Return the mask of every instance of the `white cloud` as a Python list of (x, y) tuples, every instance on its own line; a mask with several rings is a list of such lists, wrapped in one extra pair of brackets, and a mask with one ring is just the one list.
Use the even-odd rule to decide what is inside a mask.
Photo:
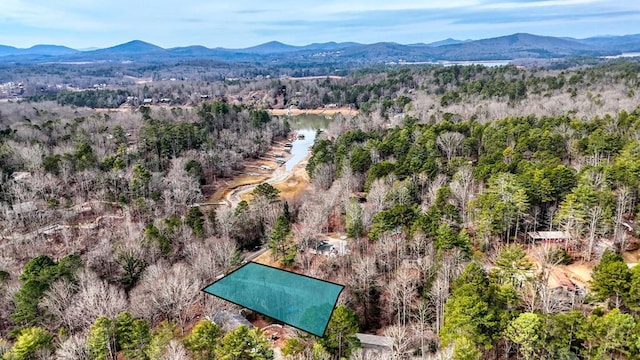
[(36, 28), (45, 29), (60, 29), (83, 30), (90, 30), (102, 28), (108, 24), (100, 18), (88, 17), (82, 16), (74, 12), (64, 8), (58, 7), (54, 4), (49, 3), (43, 4), (22, 0), (9, 0), (9, 3), (3, 5), (1, 18), (5, 18), (0, 23), (5, 22)]
[(481, 3), (476, 0), (456, 0), (444, 1), (440, 0), (430, 1), (408, 1), (398, 2), (374, 0), (370, 1), (355, 0), (357, 1), (325, 1), (311, 8), (323, 14), (333, 14), (340, 13), (361, 12), (384, 11), (419, 10), (432, 10), (443, 9), (466, 8), (472, 6), (476, 6)]
[(543, 0), (539, 1), (526, 1), (520, 2), (516, 1), (510, 2), (499, 2), (486, 4), (481, 7), (487, 9), (523, 9), (532, 8), (555, 7), (571, 6), (586, 5), (598, 3), (602, 3), (602, 0)]

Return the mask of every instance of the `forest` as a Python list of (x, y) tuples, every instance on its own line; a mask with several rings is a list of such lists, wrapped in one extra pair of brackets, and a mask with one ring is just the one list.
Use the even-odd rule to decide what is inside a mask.
[[(18, 102), (0, 102), (0, 359), (636, 359), (640, 356), (640, 274), (639, 259), (640, 129), (639, 64), (634, 61), (613, 61), (568, 69), (467, 66), (407, 66), (355, 70), (344, 77), (162, 81), (98, 90), (45, 92)], [(346, 285), (323, 338), (290, 329), (281, 340), (269, 334), (278, 321), (243, 312), (257, 327), (226, 328), (214, 322), (212, 315), (223, 310), (238, 313), (238, 307), (202, 293), (200, 289), (234, 269), (261, 247), (272, 265)], [(319, 132), (306, 160), (307, 190), (293, 197), (286, 197), (266, 181), (235, 206), (200, 206), (217, 186), (247, 171), (246, 162), (271, 153), (272, 144), (291, 135), (290, 117), (272, 115), (273, 109), (308, 109), (348, 108), (351, 116), (336, 112), (327, 128)], [(344, 235), (349, 251), (341, 256), (325, 256), (316, 251), (323, 238)], [(389, 345), (372, 352), (355, 334), (382, 335)], [(130, 104), (132, 97), (154, 99), (151, 105)], [(546, 241), (536, 234), (555, 233)]]

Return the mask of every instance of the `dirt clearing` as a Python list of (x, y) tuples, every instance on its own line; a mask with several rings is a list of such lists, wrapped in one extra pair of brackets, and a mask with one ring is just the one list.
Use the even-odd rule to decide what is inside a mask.
[(282, 165), (277, 161), (284, 162), (290, 158), (291, 154), (282, 151), (282, 147), (285, 141), (275, 141), (269, 152), (259, 159), (248, 159), (244, 161), (244, 169), (241, 173), (230, 178), (218, 180), (213, 185), (214, 191), (208, 198), (208, 202), (213, 203), (225, 202), (229, 194), (233, 191), (244, 186), (255, 185), (262, 183), (272, 178), (277, 169)]
[(299, 196), (302, 192), (306, 190), (310, 182), (310, 179), (305, 168), (308, 162), (309, 155), (304, 160), (297, 164), (294, 168), (291, 175), (283, 181), (272, 184), (280, 191), (281, 198), (288, 200), (292, 200)]

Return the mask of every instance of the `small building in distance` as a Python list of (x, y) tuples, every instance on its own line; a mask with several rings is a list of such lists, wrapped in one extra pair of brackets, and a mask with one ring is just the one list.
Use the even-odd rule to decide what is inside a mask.
[(570, 235), (566, 232), (562, 231), (537, 231), (533, 232), (527, 232), (528, 239), (534, 242), (538, 241), (549, 242), (561, 242), (570, 239)]
[(11, 174), (11, 178), (15, 181), (17, 182), (21, 182), (29, 180), (31, 177), (31, 173), (29, 172), (15, 172)]
[(383, 336), (373, 335), (369, 334), (357, 333), (356, 335), (360, 342), (364, 353), (366, 356), (368, 353), (379, 354), (386, 354), (392, 350), (393, 342), (391, 338)]
[(244, 316), (239, 313), (225, 310), (221, 310), (213, 314), (209, 319), (219, 326), (226, 332), (231, 331), (243, 325), (251, 328), (253, 326)]

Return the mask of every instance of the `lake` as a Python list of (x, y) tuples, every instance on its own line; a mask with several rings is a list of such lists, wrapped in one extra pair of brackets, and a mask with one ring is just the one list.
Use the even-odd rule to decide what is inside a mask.
[(284, 165), (285, 165), (286, 172), (290, 172), (294, 167), (308, 155), (309, 151), (313, 144), (318, 130), (322, 130), (326, 129), (331, 121), (331, 117), (327, 117), (322, 115), (298, 115), (294, 116), (286, 117), (290, 124), (292, 129), (299, 135), (303, 135), (303, 139), (299, 138), (292, 142), (291, 157)]

